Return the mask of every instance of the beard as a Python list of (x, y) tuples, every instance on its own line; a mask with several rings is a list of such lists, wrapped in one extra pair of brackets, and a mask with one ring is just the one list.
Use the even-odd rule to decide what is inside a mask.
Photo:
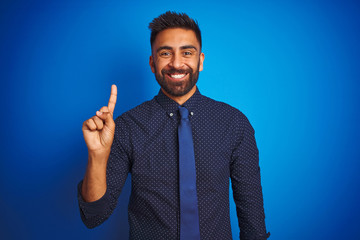
[[(157, 81), (163, 90), (167, 93), (172, 96), (176, 96), (177, 97), (186, 95), (196, 84), (198, 80), (199, 74), (199, 70), (200, 62), (199, 60), (196, 71), (194, 72), (192, 68), (188, 67), (187, 69), (177, 69), (173, 68), (166, 70), (165, 69), (161, 70), (161, 74), (160, 75), (158, 71), (154, 62), (155, 73), (155, 77)], [(166, 76), (169, 74), (188, 74), (188, 78), (181, 81), (175, 82), (166, 80)]]

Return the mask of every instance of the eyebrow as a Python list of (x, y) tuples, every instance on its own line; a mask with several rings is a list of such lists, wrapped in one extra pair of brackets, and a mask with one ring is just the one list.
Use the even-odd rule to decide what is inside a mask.
[[(191, 45), (185, 45), (180, 47), (181, 50), (188, 49), (193, 49), (197, 51), (197, 48), (195, 46)], [(173, 50), (173, 48), (169, 46), (162, 46), (158, 48), (156, 52), (158, 52), (165, 49), (166, 50)]]
[(197, 51), (197, 48), (195, 46), (191, 45), (184, 45), (186, 46), (181, 46), (180, 48), (181, 50), (188, 49), (193, 49)]
[(173, 48), (169, 46), (162, 46), (158, 48), (156, 52), (158, 52), (165, 49), (166, 50), (172, 50)]

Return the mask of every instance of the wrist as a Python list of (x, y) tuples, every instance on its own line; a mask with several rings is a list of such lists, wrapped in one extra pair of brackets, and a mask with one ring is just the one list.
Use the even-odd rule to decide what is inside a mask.
[(97, 168), (106, 168), (107, 162), (110, 154), (110, 150), (108, 151), (89, 151), (88, 154), (88, 165), (93, 166)]
[(110, 154), (111, 148), (107, 148), (109, 149), (101, 150), (89, 150), (88, 153), (88, 160), (95, 160), (95, 161), (99, 159), (100, 160), (105, 160), (103, 159), (107, 160)]

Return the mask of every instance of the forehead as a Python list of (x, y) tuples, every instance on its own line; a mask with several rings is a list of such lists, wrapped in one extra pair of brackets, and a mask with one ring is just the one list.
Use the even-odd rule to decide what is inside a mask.
[(174, 48), (186, 45), (193, 45), (197, 47), (199, 50), (199, 43), (194, 32), (194, 31), (186, 29), (178, 28), (170, 28), (172, 29), (167, 29), (160, 32), (158, 34), (155, 39), (153, 48), (155, 51), (158, 47), (165, 46), (169, 46)]

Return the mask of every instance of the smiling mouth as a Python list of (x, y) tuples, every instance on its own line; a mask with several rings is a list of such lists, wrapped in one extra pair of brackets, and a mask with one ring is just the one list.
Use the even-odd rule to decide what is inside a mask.
[(188, 74), (189, 73), (185, 73), (183, 74), (167, 74), (171, 79), (178, 80), (183, 80)]

